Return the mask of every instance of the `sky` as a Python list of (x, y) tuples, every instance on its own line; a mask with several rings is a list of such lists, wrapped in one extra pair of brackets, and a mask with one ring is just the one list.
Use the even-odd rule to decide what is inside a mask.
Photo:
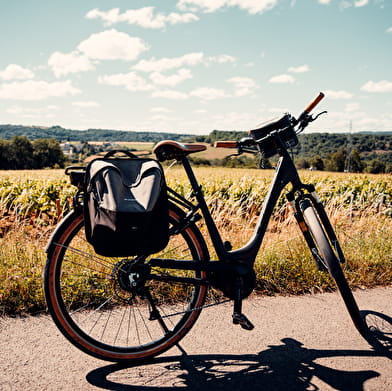
[(296, 117), (321, 90), (327, 95), (316, 110), (327, 110), (328, 114), (312, 124), (308, 130), (325, 132), (392, 131), (392, 0), (137, 0), (62, 0), (1, 0), (0, 29), (0, 124), (56, 126), (73, 129), (103, 128), (107, 129), (172, 132), (190, 134), (207, 134), (213, 130), (249, 130), (288, 111)]

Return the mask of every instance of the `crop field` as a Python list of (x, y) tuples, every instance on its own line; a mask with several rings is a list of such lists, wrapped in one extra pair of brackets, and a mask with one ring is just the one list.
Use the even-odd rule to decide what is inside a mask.
[[(42, 273), (45, 261), (45, 246), (56, 225), (71, 208), (71, 201), (76, 189), (61, 170), (0, 171), (0, 314), (27, 313), (38, 313), (46, 310), (42, 290)], [(351, 286), (356, 289), (392, 284), (392, 182), (391, 175), (349, 174), (302, 171), (301, 176), (304, 182), (315, 183), (318, 194), (326, 206), (348, 261), (343, 268)], [(257, 284), (256, 293), (269, 295), (314, 293), (333, 290), (334, 286), (328, 275), (316, 269), (292, 216), (289, 212), (282, 197), (270, 224), (256, 263)], [(250, 238), (270, 182), (274, 174), (273, 170), (219, 168), (196, 168), (195, 171), (224, 240), (229, 240), (235, 249), (244, 245)], [(189, 197), (191, 192), (182, 167), (165, 168), (168, 185), (184, 196)], [(198, 227), (204, 232), (204, 224), (201, 220)], [(214, 254), (210, 247), (211, 258)]]

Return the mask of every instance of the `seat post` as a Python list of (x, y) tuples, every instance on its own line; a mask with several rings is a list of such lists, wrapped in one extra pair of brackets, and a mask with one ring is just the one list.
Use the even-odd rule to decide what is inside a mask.
[(226, 260), (228, 252), (225, 247), (219, 232), (214, 221), (212, 217), (209, 209), (204, 198), (201, 186), (199, 185), (192, 168), (190, 163), (186, 156), (182, 156), (181, 161), (188, 177), (193, 190), (195, 196), (197, 200), (206, 224), (208, 230), (215, 250), (219, 260)]

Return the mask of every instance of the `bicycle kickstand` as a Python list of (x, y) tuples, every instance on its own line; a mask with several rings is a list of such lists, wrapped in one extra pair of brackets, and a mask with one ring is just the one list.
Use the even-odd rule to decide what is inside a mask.
[(234, 309), (232, 317), (233, 321), (233, 324), (239, 324), (243, 329), (247, 330), (251, 330), (255, 327), (254, 326), (251, 322), (242, 312), (242, 303), (241, 292), (242, 282), (241, 278), (237, 278), (236, 281), (236, 297), (234, 300)]

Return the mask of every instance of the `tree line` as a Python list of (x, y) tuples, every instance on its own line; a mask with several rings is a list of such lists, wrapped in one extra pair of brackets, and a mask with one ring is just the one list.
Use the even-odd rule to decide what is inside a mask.
[[(300, 168), (342, 172), (344, 171), (353, 172), (386, 173), (392, 172), (392, 134), (324, 134), (300, 134), (298, 145), (294, 147), (292, 152), (295, 158), (296, 165)], [(9, 139), (0, 139), (0, 169), (39, 169), (43, 168), (64, 167), (67, 161), (62, 151), (58, 140), (54, 138), (36, 138), (31, 140), (25, 135), (16, 135)], [(207, 160), (196, 156), (191, 158), (195, 164), (203, 165), (236, 166), (242, 167), (247, 166), (257, 166), (261, 163), (255, 158), (244, 155), (236, 159)], [(206, 136), (187, 136), (187, 141), (206, 142), (213, 143), (218, 140), (237, 140), (247, 135), (245, 132), (233, 132), (215, 130)], [(97, 153), (97, 149), (85, 141), (81, 141), (83, 149), (78, 153), (84, 156)], [(276, 157), (270, 160), (261, 162), (263, 167), (268, 168), (272, 167), (276, 161)], [(151, 138), (155, 143), (162, 138), (162, 133), (158, 139)]]
[[(300, 168), (312, 168), (317, 170), (321, 170), (342, 172), (346, 171), (351, 172), (388, 173), (392, 172), (392, 135), (389, 131), (385, 133), (367, 133), (345, 134), (315, 133), (304, 133), (299, 136), (299, 143), (293, 148), (292, 153), (295, 158), (296, 165)], [(249, 135), (245, 132), (215, 130), (207, 136), (197, 136), (195, 141), (213, 143), (218, 140), (237, 140)], [(238, 165), (254, 164), (254, 160), (250, 159), (244, 159), (238, 162)], [(264, 166), (269, 167), (277, 160), (273, 158), (270, 162), (263, 162)], [(228, 161), (227, 164), (233, 164)]]
[(0, 139), (0, 169), (6, 169), (10, 170), (19, 169), (31, 169), (54, 168), (63, 168), (65, 163), (65, 158), (58, 141), (51, 138), (46, 138), (36, 139), (32, 141), (26, 136), (13, 136), (10, 140)]
[(5, 139), (10, 139), (15, 136), (26, 136), (31, 140), (39, 138), (53, 138), (60, 141), (73, 141), (73, 142), (82, 140), (88, 142), (88, 141), (117, 142), (123, 141), (130, 142), (156, 142), (167, 139), (176, 140), (182, 140), (187, 135), (174, 133), (151, 132), (131, 131), (125, 131), (105, 129), (94, 129), (80, 130), (66, 129), (60, 126), (45, 127), (14, 125), (0, 125), (0, 138)]

